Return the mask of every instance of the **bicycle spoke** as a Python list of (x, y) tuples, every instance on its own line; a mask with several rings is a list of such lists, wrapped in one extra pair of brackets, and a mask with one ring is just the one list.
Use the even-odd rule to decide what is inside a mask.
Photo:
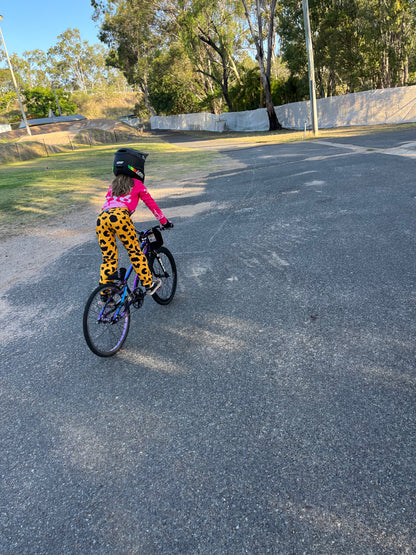
[(152, 297), (158, 304), (167, 304), (171, 302), (175, 293), (177, 284), (177, 274), (176, 265), (173, 256), (167, 248), (161, 247), (156, 253), (152, 253), (150, 260), (151, 270), (154, 277), (162, 279), (162, 286)]
[(117, 286), (99, 286), (91, 295), (84, 310), (84, 335), (88, 345), (93, 352), (99, 356), (112, 356), (120, 349), (126, 338), (129, 330), (130, 320), (130, 316), (129, 307), (121, 304), (121, 295)]

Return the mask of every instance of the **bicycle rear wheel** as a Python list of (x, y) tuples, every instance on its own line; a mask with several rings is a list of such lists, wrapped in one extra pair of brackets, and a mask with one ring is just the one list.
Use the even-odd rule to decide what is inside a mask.
[(92, 352), (101, 357), (108, 357), (112, 356), (118, 352), (122, 346), (128, 334), (130, 323), (130, 313), (129, 306), (121, 306), (122, 291), (116, 285), (110, 284), (98, 286), (91, 294), (85, 306), (83, 318), (83, 330), (85, 339)]
[(152, 297), (158, 304), (165, 305), (169, 304), (173, 300), (177, 285), (177, 273), (176, 264), (172, 254), (166, 247), (162, 246), (156, 251), (152, 252), (149, 258), (149, 267), (154, 277), (162, 279), (162, 286)]

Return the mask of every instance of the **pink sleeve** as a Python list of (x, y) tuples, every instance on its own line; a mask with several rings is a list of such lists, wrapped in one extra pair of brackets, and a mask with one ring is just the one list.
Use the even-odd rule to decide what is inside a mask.
[(149, 209), (160, 222), (162, 224), (166, 223), (167, 219), (157, 204), (144, 185), (141, 181), (134, 179), (135, 185), (138, 183), (140, 187), (139, 194), (140, 199), (144, 202)]

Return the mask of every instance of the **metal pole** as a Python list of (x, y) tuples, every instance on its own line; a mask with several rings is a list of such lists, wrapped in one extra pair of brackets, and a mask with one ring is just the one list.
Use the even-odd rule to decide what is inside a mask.
[[(18, 90), (17, 83), (15, 77), (10, 59), (8, 53), (2, 31), (0, 26), (0, 33), (4, 49), (12, 77), (13, 82), (18, 99), (23, 118), (26, 128), (28, 135), (32, 135), (27, 121), (23, 106), (20, 95)], [(3, 20), (3, 16), (0, 15), (0, 20)]]
[(316, 88), (315, 84), (314, 61), (311, 34), (308, 0), (303, 0), (303, 7), (304, 21), (306, 45), (307, 49), (309, 78), (309, 86), (311, 105), (312, 126), (314, 135), (317, 136), (318, 134), (317, 106), (316, 105)]

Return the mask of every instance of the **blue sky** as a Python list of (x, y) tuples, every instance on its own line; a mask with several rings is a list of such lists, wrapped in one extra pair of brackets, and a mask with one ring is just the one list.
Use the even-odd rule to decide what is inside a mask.
[(57, 42), (57, 37), (68, 28), (74, 28), (79, 29), (82, 39), (88, 41), (91, 45), (99, 42), (97, 37), (98, 31), (98, 25), (92, 21), (93, 9), (89, 0), (8, 0), (0, 3), (0, 13), (4, 18), (0, 24), (9, 54), (16, 53), (21, 56), (24, 51), (39, 49), (46, 51)]

